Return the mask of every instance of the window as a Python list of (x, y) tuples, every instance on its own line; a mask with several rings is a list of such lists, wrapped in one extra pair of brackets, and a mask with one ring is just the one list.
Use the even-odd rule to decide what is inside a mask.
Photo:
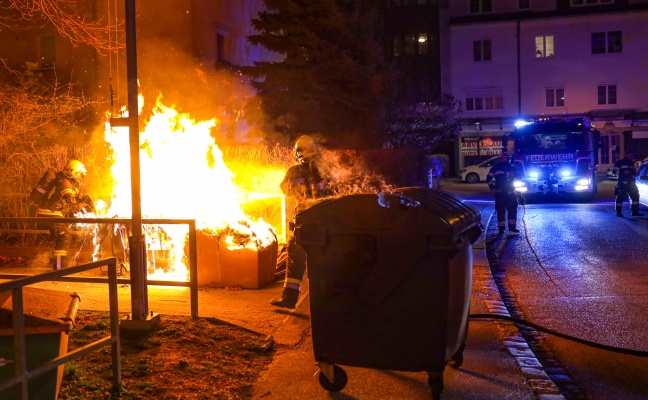
[(227, 30), (220, 28), (216, 28), (215, 33), (215, 50), (216, 64), (227, 64), (231, 61), (228, 58), (229, 52), (230, 40), (229, 33)]
[(425, 55), (423, 54), (428, 54), (428, 35), (424, 33), (418, 35), (418, 54)]
[(535, 54), (536, 58), (554, 57), (554, 36), (536, 36), (535, 41)]
[(55, 65), (55, 39), (53, 35), (46, 35), (40, 37), (40, 69), (54, 69)]
[(564, 92), (564, 88), (546, 88), (546, 107), (549, 108), (560, 107), (564, 107), (565, 105)]
[(487, 61), (491, 60), (491, 40), (482, 40), (480, 41), (473, 41), (473, 61)]
[(483, 89), (481, 90), (471, 90), (466, 92), (466, 111), (499, 110), (503, 110), (502, 89)]
[(429, 53), (430, 40), (434, 39), (434, 37), (430, 38), (427, 33), (421, 33), (419, 34), (408, 34), (403, 37), (401, 36), (394, 36), (393, 41), (393, 49), (392, 53), (394, 57), (398, 57), (404, 54), (409, 55), (425, 55)]
[(609, 32), (595, 32), (591, 34), (591, 38), (592, 54), (617, 53), (622, 52), (622, 31), (611, 31)]
[(492, 12), (492, 0), (470, 0), (470, 2), (469, 9), (471, 14), (484, 13), (488, 13)]
[(403, 41), (401, 36), (394, 36), (393, 41), (393, 56), (396, 57), (401, 56), (403, 53)]
[(405, 54), (411, 55), (416, 53), (417, 43), (417, 38), (415, 34), (407, 34), (405, 37)]
[(617, 104), (617, 85), (597, 85), (597, 91), (598, 105), (612, 105)]
[(531, 8), (530, 0), (519, 0), (518, 3), (518, 9), (521, 10), (527, 10)]
[(585, 6), (601, 4), (610, 4), (614, 3), (614, 0), (571, 0), (571, 6)]

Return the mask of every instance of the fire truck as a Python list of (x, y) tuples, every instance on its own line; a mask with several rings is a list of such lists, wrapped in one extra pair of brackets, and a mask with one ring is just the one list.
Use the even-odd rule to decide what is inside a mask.
[(525, 196), (556, 195), (578, 198), (591, 201), (597, 191), (597, 147), (600, 140), (600, 134), (587, 118), (562, 118), (560, 119), (543, 119), (521, 124), (505, 139), (503, 145), (513, 157), (513, 161), (520, 171), (522, 177), (516, 186)]

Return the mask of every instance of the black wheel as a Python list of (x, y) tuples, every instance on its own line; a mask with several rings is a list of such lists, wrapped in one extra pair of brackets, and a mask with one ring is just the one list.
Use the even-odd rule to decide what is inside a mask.
[(476, 173), (469, 173), (465, 178), (466, 182), (471, 183), (478, 183), (480, 180), (479, 175)]
[(440, 377), (429, 375), (428, 379), (428, 383), (431, 389), (431, 391), (432, 397), (431, 395), (432, 400), (440, 400), (443, 389), (443, 380), (442, 376)]
[(340, 367), (336, 365), (334, 368), (334, 382), (330, 382), (326, 376), (320, 371), (318, 376), (320, 385), (326, 390), (330, 392), (337, 392), (342, 390), (346, 385), (348, 381), (348, 377), (345, 371)]

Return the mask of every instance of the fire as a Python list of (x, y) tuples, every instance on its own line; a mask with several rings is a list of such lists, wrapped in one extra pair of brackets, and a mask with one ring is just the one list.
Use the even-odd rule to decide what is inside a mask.
[[(247, 195), (233, 183), (234, 175), (224, 163), (222, 153), (210, 131), (219, 124), (215, 119), (199, 121), (162, 104), (160, 96), (153, 110), (152, 116), (140, 134), (141, 206), (143, 218), (195, 219), (197, 229), (215, 235), (227, 234), (226, 242), (230, 248), (243, 247), (262, 248), (277, 240), (274, 227), (260, 219), (254, 221), (244, 213), (239, 200)], [(187, 232), (186, 225), (144, 226), (147, 243), (149, 268), (149, 277), (166, 279), (183, 280), (187, 279), (187, 268), (183, 260), (185, 239)], [(131, 214), (130, 152), (128, 128), (112, 127), (106, 122), (105, 139), (113, 151), (111, 173), (116, 182), (106, 216), (128, 218)], [(161, 263), (169, 265), (163, 273), (156, 265)], [(140, 97), (140, 108), (144, 103)], [(151, 265), (155, 271), (151, 275)]]

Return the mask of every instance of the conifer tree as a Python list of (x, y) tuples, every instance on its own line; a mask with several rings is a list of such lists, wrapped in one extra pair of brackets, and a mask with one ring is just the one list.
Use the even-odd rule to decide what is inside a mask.
[(244, 69), (244, 73), (252, 77), (263, 102), (266, 111), (283, 131), (294, 136), (300, 133), (321, 133), (331, 144), (357, 145), (379, 143), (379, 128), (383, 105), (389, 92), (392, 69), (385, 61), (379, 40), (380, 28), (379, 17), (368, 2), (349, 0), (264, 0), (267, 10), (260, 13), (252, 22), (258, 34), (249, 37), (251, 43), (262, 46), (285, 57), (279, 62), (258, 62), (252, 67)]

